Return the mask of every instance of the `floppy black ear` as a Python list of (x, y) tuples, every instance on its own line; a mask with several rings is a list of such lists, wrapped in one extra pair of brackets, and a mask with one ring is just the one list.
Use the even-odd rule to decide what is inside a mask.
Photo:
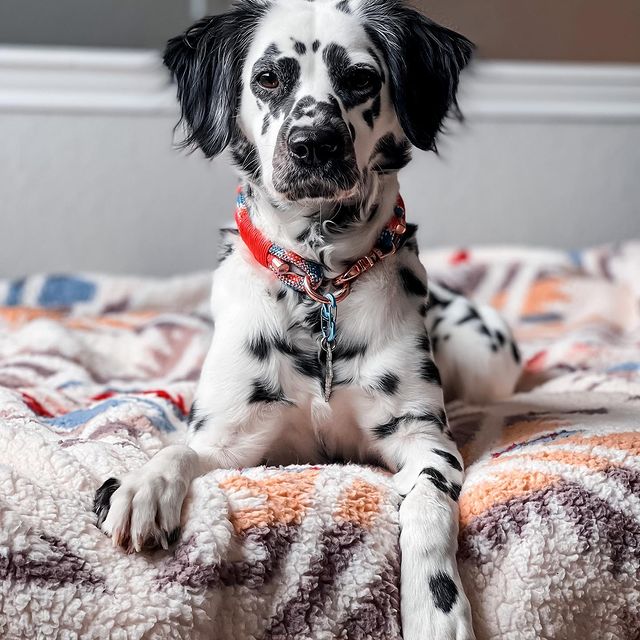
[(369, 25), (369, 35), (384, 55), (390, 72), (391, 94), (401, 126), (412, 144), (424, 150), (436, 150), (436, 140), (444, 119), (451, 110), (459, 115), (456, 97), (460, 73), (471, 58), (474, 47), (470, 41), (461, 35), (435, 23), (413, 9), (393, 3), (389, 16), (387, 12), (385, 28), (376, 28), (375, 22)]
[(241, 6), (235, 7), (231, 12), (203, 19), (197, 22), (182, 35), (169, 40), (164, 53), (164, 62), (171, 72), (177, 84), (177, 95), (182, 109), (182, 120), (186, 123), (188, 132), (183, 144), (200, 147), (207, 157), (212, 157), (222, 152), (230, 142), (235, 131), (235, 119), (240, 99), (242, 67), (250, 39), (263, 10), (258, 4), (246, 2)]

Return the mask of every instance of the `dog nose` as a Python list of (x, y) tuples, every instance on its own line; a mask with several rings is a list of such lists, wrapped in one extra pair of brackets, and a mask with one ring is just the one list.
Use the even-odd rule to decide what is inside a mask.
[(288, 139), (288, 146), (290, 154), (297, 162), (309, 166), (317, 166), (326, 162), (340, 155), (343, 150), (343, 139), (339, 132), (334, 129), (326, 128), (321, 129), (303, 128), (293, 130)]

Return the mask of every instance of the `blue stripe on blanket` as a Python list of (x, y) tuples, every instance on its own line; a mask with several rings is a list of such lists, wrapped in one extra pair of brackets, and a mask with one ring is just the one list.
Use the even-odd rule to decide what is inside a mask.
[(95, 283), (89, 281), (75, 276), (59, 275), (54, 275), (47, 278), (42, 287), (37, 303), (43, 307), (68, 307), (76, 303), (89, 301), (94, 297), (96, 289)]
[(161, 431), (170, 432), (175, 431), (175, 428), (160, 405), (150, 400), (129, 396), (124, 397), (112, 398), (102, 402), (88, 409), (79, 409), (60, 416), (44, 419), (43, 422), (60, 429), (65, 429), (72, 430), (86, 423), (93, 418), (102, 413), (114, 407), (122, 405), (130, 405), (138, 403), (147, 405), (153, 409), (152, 415), (144, 414), (150, 421), (154, 427)]
[(22, 299), (23, 290), (24, 290), (25, 279), (23, 278), (17, 280), (11, 281), (9, 285), (9, 289), (6, 300), (5, 304), (8, 306), (16, 306), (20, 304)]

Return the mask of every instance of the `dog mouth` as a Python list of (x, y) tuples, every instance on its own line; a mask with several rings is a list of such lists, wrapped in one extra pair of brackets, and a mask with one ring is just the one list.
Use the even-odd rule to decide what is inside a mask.
[(333, 161), (322, 167), (308, 170), (301, 170), (291, 162), (284, 167), (274, 167), (273, 184), (275, 191), (280, 195), (291, 201), (324, 199), (339, 200), (346, 199), (352, 196), (359, 183), (359, 172), (354, 161), (344, 161), (339, 163)]

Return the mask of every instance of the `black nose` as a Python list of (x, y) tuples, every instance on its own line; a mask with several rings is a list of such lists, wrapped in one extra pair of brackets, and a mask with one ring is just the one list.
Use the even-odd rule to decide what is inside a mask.
[(317, 166), (341, 155), (344, 149), (344, 143), (342, 135), (333, 128), (297, 128), (290, 133), (288, 140), (289, 154), (299, 163), (309, 166)]

